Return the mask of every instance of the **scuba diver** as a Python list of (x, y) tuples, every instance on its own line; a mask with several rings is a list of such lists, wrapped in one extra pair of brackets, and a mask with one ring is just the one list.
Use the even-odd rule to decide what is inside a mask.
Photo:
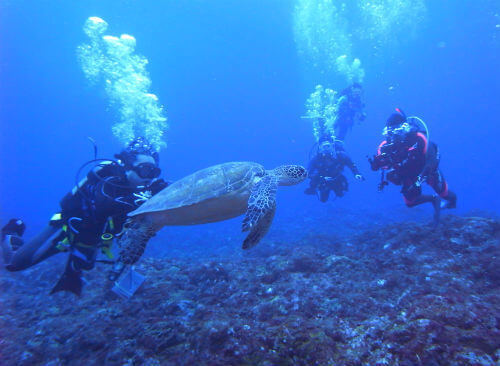
[[(427, 127), (419, 117), (407, 117), (400, 109), (396, 109), (396, 113), (391, 114), (382, 133), (387, 138), (379, 145), (377, 154), (369, 160), (372, 171), (382, 170), (381, 182), (379, 186), (379, 192), (390, 182), (402, 186), (401, 192), (407, 207), (413, 207), (425, 203), (432, 203), (434, 210), (434, 225), (438, 225), (441, 208), (456, 208), (457, 195), (450, 190), (446, 181), (439, 168), (440, 156), (437, 145), (429, 140), (429, 135)], [(437, 195), (422, 195), (422, 186), (424, 182), (431, 186)]]
[(344, 141), (348, 131), (351, 130), (356, 121), (364, 121), (367, 115), (362, 111), (365, 105), (362, 99), (363, 89), (361, 84), (355, 81), (353, 84), (344, 89), (339, 93), (338, 110), (338, 115), (335, 124), (335, 136), (340, 140)]
[(348, 189), (348, 182), (346, 178), (342, 173), (345, 166), (349, 168), (358, 180), (364, 179), (363, 178), (356, 166), (344, 149), (343, 142), (328, 136), (329, 137), (323, 137), (318, 141), (319, 146), (316, 154), (310, 161), (308, 167), (308, 175), (310, 179), (310, 185), (303, 193), (313, 195), (319, 195), (320, 202), (325, 202), (329, 199), (330, 191), (333, 191), (337, 197), (342, 197)]
[[(25, 243), (22, 237), (26, 227), (21, 219), (11, 219), (1, 230), (2, 247), (5, 266), (8, 271), (20, 271), (30, 267), (58, 253), (69, 252), (69, 254), (64, 273), (51, 292), (68, 291), (80, 295), (82, 287), (82, 271), (92, 269), (96, 262), (115, 264), (110, 248), (114, 237), (120, 236), (128, 214), (169, 184), (159, 177), (161, 171), (159, 167), (159, 155), (145, 138), (139, 137), (129, 143), (125, 149), (114, 156), (119, 160), (95, 159), (83, 164), (77, 175), (77, 184), (73, 190), (64, 196), (60, 203), (61, 210), (52, 217), (48, 224), (38, 235)], [(95, 164), (84, 180), (78, 182), (80, 172), (90, 164)], [(109, 260), (97, 260), (99, 251), (107, 255)]]

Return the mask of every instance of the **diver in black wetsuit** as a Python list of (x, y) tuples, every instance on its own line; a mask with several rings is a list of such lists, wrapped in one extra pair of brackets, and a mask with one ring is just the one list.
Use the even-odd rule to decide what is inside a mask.
[(354, 83), (340, 92), (339, 97), (337, 117), (335, 124), (335, 136), (344, 142), (348, 131), (351, 130), (356, 121), (365, 121), (366, 115), (363, 110), (365, 105), (363, 101), (363, 89), (361, 83), (354, 82)]
[(108, 256), (110, 264), (112, 257), (110, 249), (113, 238), (119, 235), (123, 228), (128, 213), (134, 210), (149, 198), (168, 185), (164, 180), (158, 178), (161, 172), (158, 166), (159, 160), (158, 154), (145, 139), (139, 137), (134, 140), (119, 154), (114, 155), (119, 161), (103, 160), (92, 169), (85, 179), (60, 201), (61, 211), (53, 216), (48, 225), (37, 235), (25, 243), (22, 238), (26, 226), (20, 219), (12, 219), (1, 229), (3, 256), (6, 269), (10, 271), (20, 271), (32, 266), (55, 254), (62, 252), (69, 252), (69, 256), (64, 274), (50, 293), (65, 290), (80, 295), (82, 286), (82, 270), (89, 270), (94, 267), (99, 250)]
[(308, 168), (308, 175), (310, 179), (310, 185), (305, 191), (306, 194), (315, 195), (319, 194), (319, 198), (321, 202), (326, 202), (330, 196), (330, 191), (334, 191), (337, 197), (342, 197), (348, 189), (348, 182), (345, 176), (342, 174), (344, 167), (348, 167), (359, 181), (363, 178), (358, 169), (344, 149), (342, 141), (329, 138), (322, 140), (319, 146), (317, 154), (310, 160)]
[[(421, 120), (415, 117), (407, 117), (401, 110), (397, 109), (397, 113), (393, 113), (388, 119), (384, 131), (386, 138), (379, 146), (377, 154), (369, 161), (373, 171), (382, 170), (382, 179), (379, 191), (388, 184), (385, 179), (394, 184), (402, 186), (401, 192), (407, 207), (413, 207), (425, 203), (431, 203), (434, 208), (434, 224), (438, 225), (440, 208), (456, 208), (457, 195), (449, 189), (448, 184), (439, 168), (440, 156), (437, 145), (433, 142), (428, 140), (426, 126), (424, 130), (417, 124), (424, 124)], [(422, 195), (422, 186), (425, 181), (438, 195)]]

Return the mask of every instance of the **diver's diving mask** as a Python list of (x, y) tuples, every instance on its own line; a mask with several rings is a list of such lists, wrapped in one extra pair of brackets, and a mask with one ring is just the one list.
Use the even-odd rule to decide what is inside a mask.
[(335, 151), (334, 146), (332, 143), (328, 142), (325, 142), (321, 144), (319, 148), (319, 153), (323, 155), (328, 155), (333, 156), (335, 155)]
[(387, 137), (390, 138), (397, 138), (401, 139), (405, 137), (407, 134), (411, 132), (411, 126), (406, 122), (394, 127), (390, 127), (386, 126), (383, 130), (382, 135)]
[(136, 166), (134, 166), (131, 168), (140, 178), (145, 179), (151, 179), (156, 178), (160, 175), (161, 171), (161, 169), (154, 164), (145, 162), (146, 163), (141, 163)]

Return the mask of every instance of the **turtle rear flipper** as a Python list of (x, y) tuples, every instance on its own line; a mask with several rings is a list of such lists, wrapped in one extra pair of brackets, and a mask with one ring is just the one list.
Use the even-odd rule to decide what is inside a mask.
[(276, 205), (276, 192), (279, 179), (274, 175), (266, 175), (258, 182), (254, 186), (252, 190), (248, 201), (248, 205), (245, 217), (242, 224), (242, 232), (251, 231), (243, 243), (243, 249), (247, 249), (252, 247), (257, 244), (260, 240), (268, 231), (274, 217)]

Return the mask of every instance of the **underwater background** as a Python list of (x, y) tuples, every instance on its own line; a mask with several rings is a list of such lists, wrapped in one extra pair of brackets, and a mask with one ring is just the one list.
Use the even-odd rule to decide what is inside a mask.
[[(167, 146), (160, 150), (162, 177), (171, 182), (202, 168), (229, 161), (255, 161), (270, 169), (282, 164), (307, 164), (314, 141), (311, 122), (300, 117), (306, 114), (305, 102), (318, 83), (338, 91), (349, 85), (344, 76), (321, 66), (326, 53), (308, 54), (299, 33), (311, 26), (313, 37), (325, 42), (338, 41), (330, 50), (360, 59), (365, 73), (363, 82), (367, 119), (353, 128), (346, 138), (346, 149), (367, 180), (358, 183), (346, 169), (350, 187), (345, 197), (323, 203), (303, 193), (307, 183), (278, 190), (276, 217), (270, 231), (257, 248), (264, 251), (257, 263), (274, 254), (285, 257), (291, 253), (278, 251), (281, 245), (319, 245), (315, 238), (353, 241), (356, 235), (388, 225), (405, 235), (412, 220), (423, 226), (431, 220), (431, 205), (407, 209), (397, 187), (392, 185), (378, 193), (379, 174), (371, 171), (366, 157), (375, 154), (386, 119), (398, 106), (410, 115), (420, 116), (429, 126), (431, 138), (440, 147), (442, 172), (458, 197), (458, 208), (442, 215), (497, 217), (500, 209), (498, 147), (500, 104), (500, 2), (492, 0), (452, 1), (359, 0), (355, 2), (298, 0), (254, 1), (151, 1), (44, 1), (0, 1), (0, 223), (17, 216), (27, 222), (27, 238), (38, 232), (59, 208), (58, 201), (74, 186), (79, 166), (93, 158), (93, 146), (86, 137), (96, 140), (99, 158), (111, 158), (125, 145), (111, 131), (121, 117), (102, 84), (89, 82), (79, 62), (77, 47), (89, 41), (82, 28), (88, 17), (100, 17), (108, 23), (107, 35), (131, 34), (137, 39), (136, 53), (148, 59), (147, 71), (152, 83), (148, 91), (156, 95), (169, 124), (164, 136)], [(182, 258), (186, 266), (205, 257), (238, 261), (253, 255), (241, 252), (241, 217), (225, 222), (200, 226), (164, 228), (149, 244), (147, 260)], [(23, 291), (46, 297), (51, 285), (39, 289), (21, 274), (7, 274), (24, 283)], [(332, 24), (310, 9), (321, 3), (337, 17)], [(470, 222), (449, 221), (449, 226), (466, 227)], [(66, 258), (56, 256), (48, 263), (63, 263)], [(153, 274), (150, 283), (162, 281)], [(499, 277), (491, 277), (498, 289)], [(1, 296), (7, 299), (10, 291), (4, 290)], [(495, 355), (496, 348), (483, 352)], [(248, 359), (246, 364), (260, 364)], [(66, 355), (67, 362), (76, 356)]]

